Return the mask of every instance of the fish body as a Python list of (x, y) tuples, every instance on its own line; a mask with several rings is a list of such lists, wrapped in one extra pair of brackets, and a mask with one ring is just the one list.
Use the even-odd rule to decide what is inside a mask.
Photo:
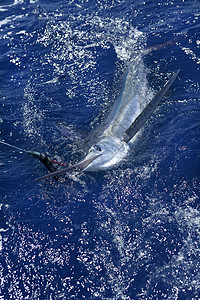
[(147, 106), (140, 112), (140, 104), (146, 95), (146, 77), (144, 72), (144, 68), (140, 68), (138, 72), (134, 65), (130, 65), (126, 74), (124, 86), (122, 92), (118, 97), (106, 122), (107, 126), (94, 144), (89, 150), (85, 158), (88, 159), (98, 154), (102, 154), (98, 158), (92, 161), (83, 171), (95, 171), (108, 169), (119, 162), (126, 157), (129, 149), (129, 143), (133, 137), (140, 129), (149, 118), (161, 100), (167, 92), (176, 78), (180, 70), (178, 70), (157, 94), (153, 98)]
[(101, 154), (101, 155), (88, 165), (84, 170), (85, 171), (94, 171), (105, 170), (115, 165), (124, 158), (125, 158), (128, 152), (129, 147), (127, 143), (126, 143), (122, 140), (118, 138), (114, 135), (109, 135), (111, 136), (101, 136), (97, 142), (90, 148), (85, 158), (86, 159), (92, 158), (93, 157), (99, 154)]
[(140, 104), (144, 99), (147, 87), (147, 83), (144, 65), (140, 62), (139, 66), (139, 60), (134, 60), (129, 65), (124, 76), (121, 92), (116, 99), (111, 110), (108, 114), (106, 118), (97, 130), (97, 133), (94, 133), (93, 144), (89, 149), (85, 159), (87, 159), (98, 154), (102, 154), (100, 156), (84, 169), (84, 171), (92, 171), (105, 170), (115, 165), (125, 158), (129, 149), (129, 145), (123, 139), (124, 133), (141, 111)]
[(83, 160), (71, 166), (41, 177), (36, 180), (43, 179), (62, 174), (72, 170), (91, 171), (98, 171), (105, 170), (117, 164), (127, 156), (130, 142), (135, 135), (150, 117), (160, 102), (167, 93), (181, 70), (176, 71), (157, 94), (149, 101), (145, 108), (141, 108), (147, 96), (147, 80), (144, 66), (140, 59), (131, 62), (125, 75), (123, 87), (121, 92), (114, 103), (110, 112), (105, 120), (91, 137), (90, 145)]

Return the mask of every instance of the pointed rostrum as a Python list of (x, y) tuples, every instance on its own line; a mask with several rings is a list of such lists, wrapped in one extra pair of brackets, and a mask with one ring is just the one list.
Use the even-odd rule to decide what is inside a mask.
[(48, 178), (57, 176), (63, 174), (72, 170), (80, 170), (80, 171), (85, 169), (91, 162), (100, 156), (102, 155), (100, 154), (99, 154), (95, 156), (86, 160), (84, 160), (80, 162), (66, 168), (61, 169), (59, 170), (46, 175), (35, 179), (35, 181), (41, 180), (42, 179), (46, 179)]

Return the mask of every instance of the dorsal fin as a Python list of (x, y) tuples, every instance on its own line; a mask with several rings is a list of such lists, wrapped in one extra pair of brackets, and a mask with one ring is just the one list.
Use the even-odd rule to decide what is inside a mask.
[(180, 69), (179, 68), (167, 82), (164, 86), (153, 98), (150, 102), (140, 114), (134, 121), (130, 126), (125, 132), (123, 139), (127, 144), (132, 138), (140, 129), (149, 118), (152, 114), (161, 100), (165, 95), (168, 91), (178, 75), (180, 71)]

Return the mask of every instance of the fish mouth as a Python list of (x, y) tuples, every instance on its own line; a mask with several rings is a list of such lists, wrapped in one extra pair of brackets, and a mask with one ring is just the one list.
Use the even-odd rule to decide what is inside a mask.
[(66, 168), (61, 169), (59, 170), (46, 175), (35, 179), (35, 181), (38, 181), (42, 179), (46, 179), (52, 177), (63, 174), (72, 170), (76, 170), (83, 171), (96, 159), (103, 154), (99, 154), (87, 159), (85, 159), (73, 165)]

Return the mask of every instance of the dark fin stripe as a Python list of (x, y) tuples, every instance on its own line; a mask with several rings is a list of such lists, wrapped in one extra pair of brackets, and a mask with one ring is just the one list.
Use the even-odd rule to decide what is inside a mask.
[(127, 144), (140, 129), (149, 118), (152, 114), (158, 105), (159, 103), (168, 91), (178, 75), (180, 71), (180, 69), (173, 74), (173, 75), (160, 91), (157, 93), (146, 107), (134, 121), (131, 125), (125, 132), (123, 139)]

